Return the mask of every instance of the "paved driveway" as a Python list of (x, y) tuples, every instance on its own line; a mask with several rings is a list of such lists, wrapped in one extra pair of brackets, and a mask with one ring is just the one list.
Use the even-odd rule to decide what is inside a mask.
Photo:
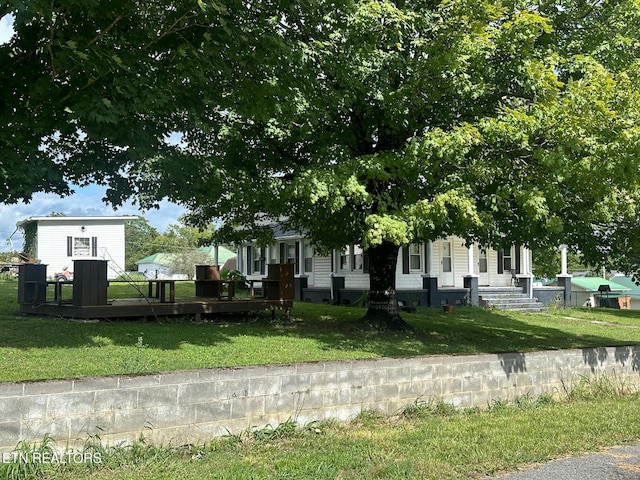
[(580, 457), (553, 461), (521, 472), (508, 474), (496, 477), (500, 480), (640, 480), (640, 444), (635, 446), (617, 447), (609, 448), (599, 453), (588, 454)]

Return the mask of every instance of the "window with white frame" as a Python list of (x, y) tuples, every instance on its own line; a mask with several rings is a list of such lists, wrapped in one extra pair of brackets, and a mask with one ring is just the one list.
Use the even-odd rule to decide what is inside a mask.
[(90, 256), (91, 252), (91, 245), (89, 237), (74, 237), (73, 248), (73, 256)]
[(67, 257), (93, 257), (97, 256), (97, 237), (79, 237), (67, 236)]
[(304, 249), (304, 271), (307, 272), (312, 272), (313, 270), (313, 255), (314, 253), (313, 248), (310, 244), (306, 243)]
[(287, 243), (286, 246), (286, 263), (291, 263), (295, 264), (296, 262), (296, 245), (293, 241), (292, 243)]
[(340, 270), (349, 270), (350, 266), (350, 250), (348, 246), (346, 246), (341, 250), (340, 257)]
[(509, 272), (513, 269), (512, 265), (511, 248), (505, 248), (502, 253), (503, 265), (503, 271), (505, 272)]
[(363, 250), (361, 247), (356, 245), (356, 246), (351, 247), (353, 248), (353, 263), (352, 267), (354, 271), (363, 270), (363, 258), (364, 260)]
[(260, 273), (262, 269), (261, 267), (263, 259), (262, 251), (259, 247), (253, 246), (252, 249), (252, 254), (253, 272), (256, 273)]
[(409, 244), (409, 265), (411, 271), (422, 271), (421, 250), (420, 245), (416, 244)]

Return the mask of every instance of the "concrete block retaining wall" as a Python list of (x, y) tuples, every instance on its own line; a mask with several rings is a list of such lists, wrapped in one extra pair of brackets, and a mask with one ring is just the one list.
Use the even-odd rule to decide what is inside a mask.
[(432, 356), (292, 364), (185, 371), (139, 376), (118, 376), (34, 382), (0, 383), (0, 451), (11, 451), (20, 440), (38, 441), (50, 433), (59, 448), (78, 447), (92, 434), (99, 434), (104, 443), (112, 445), (122, 442), (130, 443), (142, 433), (151, 441), (176, 444), (201, 443), (229, 432), (238, 433), (252, 427), (275, 426), (290, 419), (302, 425), (311, 421), (333, 418), (347, 420), (365, 409), (374, 409), (389, 415), (418, 400), (442, 400), (461, 407), (486, 406), (497, 400), (510, 400), (526, 394), (534, 396), (556, 391), (584, 376), (605, 374), (637, 387), (640, 383), (640, 346), (464, 356)]

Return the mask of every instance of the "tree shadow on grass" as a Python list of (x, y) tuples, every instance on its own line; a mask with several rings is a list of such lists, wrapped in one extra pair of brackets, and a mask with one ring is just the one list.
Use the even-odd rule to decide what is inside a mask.
[[(316, 340), (324, 350), (365, 350), (380, 356), (401, 356), (421, 354), (464, 354), (516, 352), (619, 345), (640, 342), (640, 332), (628, 332), (623, 339), (610, 329), (588, 326), (596, 333), (582, 333), (579, 323), (550, 326), (555, 317), (536, 314), (529, 316), (531, 322), (506, 313), (497, 313), (475, 308), (458, 308), (455, 314), (444, 314), (436, 309), (421, 309), (418, 313), (402, 315), (414, 328), (414, 332), (394, 332), (373, 330), (360, 320), (363, 310), (351, 307), (317, 306), (310, 312), (303, 303), (295, 305), (290, 323), (279, 314), (274, 322), (269, 312), (255, 314), (219, 316), (202, 323), (195, 323), (184, 317), (167, 317), (156, 320), (114, 321), (90, 323), (43, 317), (16, 317), (0, 316), (0, 333), (4, 345), (16, 348), (75, 347), (91, 345), (96, 337), (107, 337), (113, 345), (128, 345), (141, 334), (154, 348), (175, 349), (184, 343), (215, 346), (221, 342), (228, 342), (239, 336), (260, 338), (266, 336), (282, 336), (294, 338), (310, 338)], [(549, 320), (549, 325), (540, 325), (539, 319)], [(318, 310), (325, 311), (319, 316)]]
[[(365, 309), (322, 305), (296, 304), (289, 322), (279, 313), (273, 322), (269, 312), (244, 316), (219, 317), (213, 322), (194, 323), (185, 318), (165, 318), (158, 321), (137, 321), (81, 323), (60, 319), (0, 315), (0, 335), (2, 346), (17, 349), (37, 349), (56, 348), (89, 350), (112, 346), (133, 347), (141, 337), (145, 345), (157, 351), (176, 351), (187, 345), (231, 352), (239, 355), (225, 363), (225, 358), (219, 358), (215, 367), (257, 363), (280, 363), (358, 358), (491, 353), (500, 354), (503, 367), (508, 374), (527, 370), (523, 353), (539, 350), (583, 348), (585, 362), (594, 368), (603, 361), (602, 351), (594, 350), (604, 346), (619, 346), (615, 354), (618, 362), (633, 362), (634, 368), (639, 367), (638, 352), (625, 349), (623, 345), (640, 344), (640, 330), (634, 330), (623, 335), (614, 328), (593, 326), (587, 322), (561, 321), (561, 317), (547, 314), (516, 315), (473, 308), (457, 308), (453, 314), (446, 314), (437, 309), (424, 308), (415, 313), (402, 314), (406, 321), (414, 327), (414, 332), (393, 332), (373, 330), (361, 321)], [(297, 340), (311, 344), (307, 354), (296, 347)], [(243, 352), (234, 351), (234, 345), (242, 345)]]

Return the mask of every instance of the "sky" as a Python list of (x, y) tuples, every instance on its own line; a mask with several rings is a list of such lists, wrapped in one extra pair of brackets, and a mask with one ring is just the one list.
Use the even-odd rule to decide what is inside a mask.
[[(46, 216), (53, 212), (60, 213), (70, 216), (102, 216), (125, 215), (141, 215), (155, 228), (162, 234), (170, 224), (176, 224), (178, 217), (186, 212), (182, 207), (168, 202), (162, 202), (158, 210), (140, 211), (133, 203), (128, 203), (116, 210), (101, 201), (105, 191), (105, 187), (93, 186), (73, 189), (77, 192), (70, 196), (62, 198), (56, 195), (41, 193), (36, 194), (30, 202), (7, 205), (0, 203), (0, 252), (13, 251), (21, 251), (23, 240), (20, 230), (16, 232), (16, 223), (29, 217), (36, 216)], [(0, 45), (7, 43), (13, 34), (12, 24), (13, 20), (10, 15), (6, 15), (0, 19)]]

